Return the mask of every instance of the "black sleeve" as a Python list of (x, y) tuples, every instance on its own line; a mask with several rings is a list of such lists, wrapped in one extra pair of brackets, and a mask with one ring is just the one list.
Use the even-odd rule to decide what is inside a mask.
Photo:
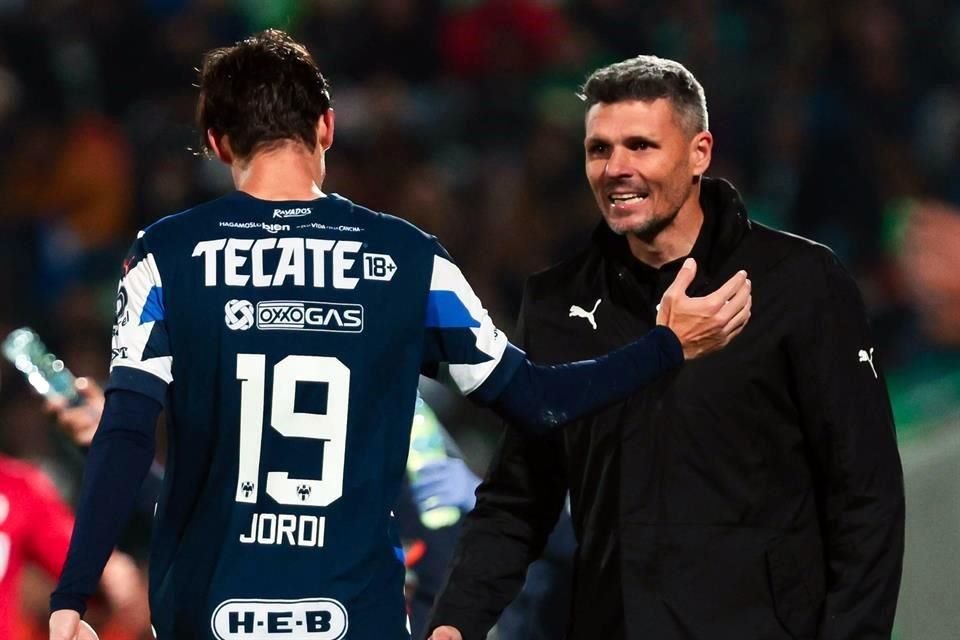
[[(512, 373), (501, 388), (492, 393), (483, 387), (479, 391), (490, 395), (477, 398), (477, 391), (469, 397), (488, 406), (517, 428), (537, 434), (567, 423), (626, 398), (664, 374), (680, 366), (684, 360), (682, 347), (676, 335), (668, 327), (658, 326), (636, 341), (597, 358), (559, 365), (536, 365), (526, 358), (504, 357), (502, 362), (514, 361)], [(511, 345), (506, 349), (520, 351)]]
[[(438, 626), (449, 625), (459, 629), (465, 640), (483, 640), (504, 609), (521, 589), (528, 565), (539, 557), (564, 505), (568, 484), (564, 467), (562, 434), (557, 429), (538, 437), (507, 426), (486, 477), (477, 490), (477, 505), (465, 518), (445, 585), (436, 603), (427, 627), (428, 633)], [(522, 309), (517, 334), (524, 339), (526, 301)]]
[(162, 407), (156, 400), (136, 392), (118, 389), (108, 392), (101, 420), (88, 454), (73, 533), (67, 558), (57, 587), (50, 599), (51, 611), (71, 609), (84, 613), (87, 600), (96, 589), (103, 569), (119, 537), (121, 531), (135, 508), (143, 481), (150, 468), (155, 448), (155, 424)]
[(875, 640), (890, 639), (901, 576), (904, 541), (904, 488), (894, 426), (887, 391), (868, 330), (864, 306), (857, 287), (832, 254), (824, 253), (820, 273), (809, 273), (811, 284), (821, 290), (820, 298), (812, 304), (802, 332), (789, 345), (795, 372), (800, 404), (814, 465), (827, 563), (827, 591), (818, 640)]

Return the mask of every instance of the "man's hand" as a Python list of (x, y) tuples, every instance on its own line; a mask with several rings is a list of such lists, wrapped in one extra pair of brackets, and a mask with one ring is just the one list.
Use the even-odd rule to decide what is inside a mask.
[(693, 359), (723, 348), (742, 331), (750, 317), (752, 303), (751, 284), (745, 271), (738, 272), (716, 291), (705, 297), (691, 298), (686, 295), (686, 291), (696, 275), (697, 266), (695, 260), (687, 258), (674, 281), (664, 294), (657, 314), (657, 324), (667, 326), (676, 334), (681, 343), (685, 359)]
[(91, 379), (82, 377), (76, 379), (75, 386), (83, 401), (79, 406), (69, 407), (63, 402), (47, 401), (47, 410), (55, 415), (59, 427), (79, 446), (89, 446), (98, 427), (100, 418), (102, 414), (105, 400), (103, 389)]
[(441, 626), (434, 629), (434, 630), (428, 640), (464, 640), (459, 630), (451, 626)]
[(49, 640), (100, 640), (95, 632), (88, 624), (81, 620), (78, 612), (68, 609), (65, 609), (52, 612), (49, 621)]

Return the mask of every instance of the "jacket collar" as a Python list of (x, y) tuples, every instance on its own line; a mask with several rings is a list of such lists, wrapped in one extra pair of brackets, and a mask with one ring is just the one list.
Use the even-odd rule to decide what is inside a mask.
[[(734, 186), (725, 179), (702, 177), (700, 201), (704, 214), (704, 222), (689, 256), (697, 260), (699, 275), (708, 275), (714, 273), (723, 264), (750, 229), (751, 225), (742, 198)], [(640, 279), (647, 280), (656, 278), (657, 273), (676, 273), (686, 256), (679, 258), (656, 269), (636, 259), (630, 251), (625, 237), (614, 234), (602, 220), (593, 233), (593, 244), (609, 259), (628, 268)]]

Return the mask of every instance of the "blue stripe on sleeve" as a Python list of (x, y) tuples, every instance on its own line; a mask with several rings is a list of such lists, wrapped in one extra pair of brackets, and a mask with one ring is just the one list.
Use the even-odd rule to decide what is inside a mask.
[(479, 328), (482, 324), (473, 317), (460, 299), (453, 291), (443, 290), (429, 291), (427, 302), (426, 323), (427, 328)]
[(141, 325), (151, 322), (159, 321), (165, 319), (165, 311), (162, 299), (162, 287), (153, 286), (149, 292), (144, 304), (139, 323)]

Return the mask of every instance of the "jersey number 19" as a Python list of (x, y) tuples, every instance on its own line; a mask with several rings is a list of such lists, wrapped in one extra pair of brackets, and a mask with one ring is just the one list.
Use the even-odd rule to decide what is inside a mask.
[[(266, 493), (279, 504), (321, 507), (329, 506), (342, 495), (350, 383), (350, 369), (335, 357), (291, 355), (284, 358), (273, 367), (272, 396), (270, 426), (284, 437), (323, 440), (322, 479), (291, 478), (286, 471), (267, 471)], [(258, 484), (261, 461), (261, 444), (264, 427), (264, 404), (267, 385), (265, 354), (237, 354), (237, 379), (241, 381), (241, 398), (239, 463), (236, 502), (256, 503), (259, 490)], [(318, 382), (328, 384), (327, 412), (323, 414), (298, 412), (294, 411), (297, 382)]]

